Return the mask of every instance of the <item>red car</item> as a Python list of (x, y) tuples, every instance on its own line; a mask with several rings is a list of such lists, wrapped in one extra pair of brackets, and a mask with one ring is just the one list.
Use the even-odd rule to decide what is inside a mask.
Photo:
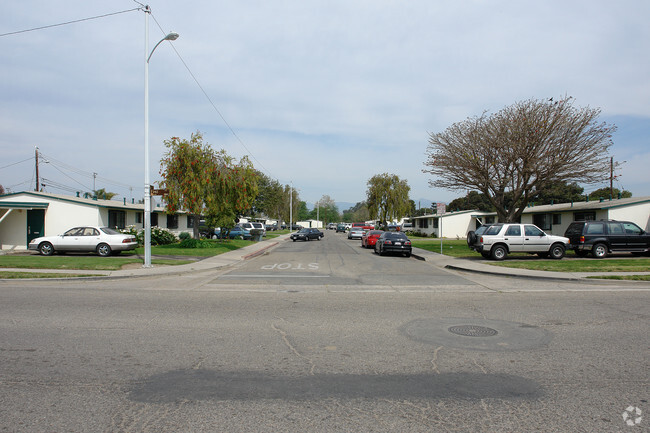
[(379, 230), (372, 230), (368, 231), (362, 236), (361, 241), (362, 247), (367, 248), (374, 248), (375, 245), (378, 238), (382, 235), (383, 231)]

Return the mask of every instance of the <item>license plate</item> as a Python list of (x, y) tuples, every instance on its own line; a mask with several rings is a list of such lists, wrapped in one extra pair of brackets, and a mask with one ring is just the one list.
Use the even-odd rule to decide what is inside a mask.
[(395, 242), (396, 247), (397, 246), (401, 246), (401, 242)]

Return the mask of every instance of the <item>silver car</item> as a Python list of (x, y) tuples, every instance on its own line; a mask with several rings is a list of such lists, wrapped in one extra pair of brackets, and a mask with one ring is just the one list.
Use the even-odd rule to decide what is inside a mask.
[(27, 249), (36, 251), (45, 256), (49, 256), (57, 252), (94, 252), (103, 257), (113, 254), (118, 254), (122, 251), (132, 250), (136, 248), (138, 244), (136, 239), (133, 235), (123, 234), (117, 231), (107, 227), (84, 226), (73, 228), (60, 235), (40, 237), (33, 239)]
[(360, 227), (352, 227), (348, 233), (348, 239), (361, 239), (365, 233), (367, 231)]
[(549, 257), (553, 259), (562, 259), (569, 243), (569, 239), (565, 237), (552, 235), (547, 234), (535, 225), (529, 224), (507, 223), (498, 223), (490, 226), (478, 238), (478, 243), (474, 245), (476, 251), (481, 253), (483, 257), (498, 260), (503, 260), (510, 252), (523, 252), (531, 254), (536, 254), (542, 257)]

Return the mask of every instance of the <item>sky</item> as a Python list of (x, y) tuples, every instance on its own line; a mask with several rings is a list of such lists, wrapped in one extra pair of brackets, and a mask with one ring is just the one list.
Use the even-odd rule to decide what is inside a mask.
[[(181, 34), (177, 41), (160, 44), (149, 62), (149, 95), (150, 175), (152, 182), (159, 180), (160, 161), (166, 150), (162, 141), (174, 137), (188, 138), (199, 130), (208, 144), (238, 158), (248, 154), (256, 168), (274, 179), (298, 189), (301, 200), (313, 203), (326, 194), (337, 202), (356, 203), (366, 198), (367, 182), (375, 174), (390, 173), (408, 181), (413, 201), (447, 202), (467, 193), (429, 187), (430, 175), (423, 172), (429, 136), (467, 118), (495, 112), (520, 100), (572, 96), (576, 107), (600, 108), (600, 120), (618, 126), (610, 153), (617, 163), (615, 187), (631, 191), (634, 196), (650, 196), (650, 55), (650, 3), (646, 0), (613, 1), (440, 0), (364, 0), (188, 1), (151, 0), (148, 51), (171, 30)], [(129, 200), (144, 197), (144, 95), (145, 15), (136, 1), (28, 0), (2, 3), (0, 11), (0, 182), (10, 193), (35, 189), (35, 146), (43, 157), (38, 170), (47, 192), (69, 194), (103, 188)], [(610, 184), (584, 185), (586, 193)], [(83, 21), (31, 31), (26, 30), (79, 20)]]

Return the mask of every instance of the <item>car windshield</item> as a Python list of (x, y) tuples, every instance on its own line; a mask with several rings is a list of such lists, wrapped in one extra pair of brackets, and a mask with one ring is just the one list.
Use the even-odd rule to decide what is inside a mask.
[(301, 228), (303, 229), (300, 229), (299, 233), (309, 233), (310, 230), (306, 228)]
[(385, 238), (390, 239), (402, 239), (406, 240), (407, 239), (406, 235), (405, 235), (401, 233), (385, 233)]
[(101, 227), (100, 230), (105, 233), (110, 235), (121, 234), (120, 232), (110, 228), (106, 227)]

